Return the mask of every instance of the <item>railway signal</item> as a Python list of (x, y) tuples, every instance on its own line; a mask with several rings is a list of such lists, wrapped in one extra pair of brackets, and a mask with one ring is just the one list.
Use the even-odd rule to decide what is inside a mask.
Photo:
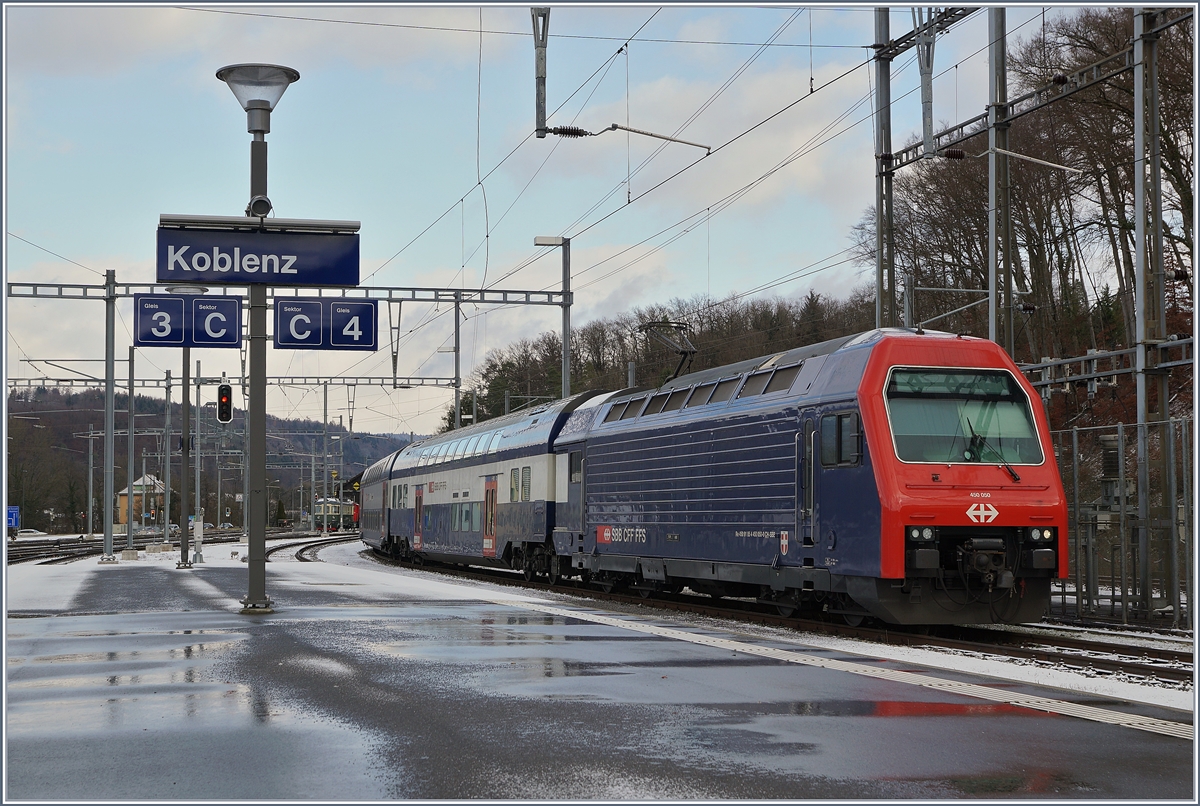
[(217, 401), (217, 420), (221, 423), (229, 423), (233, 420), (232, 403), (232, 392), (230, 384), (222, 384), (218, 386)]

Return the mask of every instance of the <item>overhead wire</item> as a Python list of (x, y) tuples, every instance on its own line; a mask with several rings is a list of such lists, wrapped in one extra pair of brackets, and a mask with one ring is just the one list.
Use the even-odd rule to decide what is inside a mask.
[[(604, 72), (600, 79), (584, 101), (584, 102), (581, 106), (580, 113), (584, 107), (585, 109), (591, 98), (594, 95), (611, 65), (621, 53), (621, 49), (617, 49), (619, 50), (611, 56), (610, 56), (608, 60), (594, 71), (585, 82), (584, 82), (565, 100), (556, 108), (552, 114), (555, 114), (568, 104), (572, 98), (591, 82), (602, 69)], [(555, 143), (555, 147), (551, 149), (551, 152), (542, 163), (534, 174), (514, 199), (495, 226), (498, 227), (503, 219), (516, 203), (516, 202), (533, 181), (533, 180), (545, 165), (553, 154), (559, 143)], [(440, 318), (440, 316), (432, 318), (432, 319), (427, 316), (405, 335), (410, 337), (425, 326), (432, 323), (436, 318)], [(634, 36), (641, 32), (657, 15), (661, 10), (661, 8), (657, 8), (635, 32)], [(528, 134), (517, 147), (505, 157), (505, 161), (530, 138)], [(436, 354), (436, 352), (429, 356), (418, 366), (418, 370), (430, 361)], [(399, 253), (391, 258), (373, 272), (368, 277), (372, 276), (398, 255)], [(489, 177), (504, 161), (503, 159), (501, 163), (497, 164), (489, 173)], [(490, 284), (493, 286), (504, 279), (503, 277)], [(423, 230), (421, 234), (428, 231), (433, 226), (432, 224), (424, 230)], [(537, 257), (537, 253), (528, 260), (531, 262)], [(446, 213), (443, 213), (438, 220), (445, 217)], [(403, 248), (406, 249), (413, 243), (411, 242)], [(404, 343), (409, 342), (410, 338), (406, 338)], [(478, 249), (476, 246), (476, 250), (472, 252), (472, 257)], [(361, 363), (363, 359), (355, 364)], [(576, 116), (577, 117), (579, 113), (577, 111)], [(490, 286), (484, 285), (485, 288)], [(496, 229), (492, 226), (492, 230)], [(466, 260), (470, 260), (469, 256)], [(452, 207), (448, 209), (454, 209)]]
[(71, 259), (50, 250), (24, 238), (10, 231), (6, 231), (9, 236), (17, 239), (33, 247), (97, 275), (103, 277), (103, 273)]
[[(472, 192), (475, 185), (470, 190), (464, 194), (432, 222), (428, 225), (399, 250), (362, 279), (362, 283), (368, 280), (402, 254), (418, 240), (434, 227)], [(554, 110), (553, 114), (558, 112), (598, 74), (616, 58), (618, 54), (613, 54), (603, 63), (583, 82)], [(481, 178), (479, 182), (484, 181), (502, 166), (527, 142), (535, 135), (532, 130)]]
[[(331, 24), (461, 33), (481, 33), (491, 35), (527, 37), (529, 32), (498, 30), (483, 30), (445, 26), (437, 26), (358, 20), (337, 19), (251, 12), (243, 12), (223, 9), (177, 6), (177, 10), (262, 18), (312, 22)], [(713, 40), (693, 40), (656, 38), (630, 39), (614, 36), (573, 34), (555, 34), (556, 38), (599, 41), (634, 41), (657, 44), (679, 44), (696, 45), (757, 47), (760, 43)], [(836, 44), (778, 43), (773, 47), (802, 48), (845, 49), (857, 48), (859, 46)], [(842, 10), (860, 10), (849, 8)]]
[[(727, 78), (713, 94), (681, 124), (672, 133), (671, 137), (677, 137), (719, 98), (730, 85), (744, 74), (747, 69), (760, 57), (769, 43), (778, 39), (804, 9), (798, 9), (781, 24), (766, 42)], [(632, 171), (627, 170), (627, 176), (624, 182), (618, 184), (563, 229), (570, 230), (579, 224), (619, 191), (621, 184), (626, 185), (628, 205), (633, 202), (630, 188), (631, 180), (640, 173), (665, 150), (669, 143), (663, 142)]]
[[(724, 148), (763, 125), (770, 120), (786, 111), (804, 99), (803, 96), (775, 113), (771, 116), (758, 123), (721, 145), (713, 149), (711, 153), (715, 153)], [(934, 77), (940, 77), (946, 74), (952, 69), (956, 69), (958, 65), (977, 55), (987, 49), (991, 45), (989, 43), (964, 57), (950, 67), (948, 67), (939, 73)], [(789, 163), (803, 154), (794, 151), (791, 156), (782, 163), (778, 165), (762, 176), (757, 180), (744, 188), (739, 190), (747, 189), (754, 184), (764, 179)], [(653, 187), (639, 195), (634, 201), (645, 196), (648, 193), (687, 170), (708, 156), (708, 155), (705, 156), (685, 167), (679, 171), (663, 180), (654, 187)], [(845, 77), (854, 71), (870, 63), (871, 59), (870, 58), (822, 85), (821, 89)], [(587, 227), (573, 235), (572, 237), (578, 237), (578, 235), (583, 233), (600, 223), (607, 218), (610, 217), (624, 208), (619, 208), (609, 213), (609, 214), (594, 222)], [(857, 121), (850, 126), (836, 133), (829, 138), (830, 139), (844, 133), (850, 129), (871, 118), (871, 116), (866, 117)], [(916, 87), (892, 99), (892, 105), (914, 93), (920, 88)], [(897, 72), (898, 74), (911, 65), (915, 58), (916, 57), (911, 58), (902, 65)], [(1014, 32), (1019, 30), (1037, 18), (1033, 17), (1012, 30)], [(850, 110), (839, 117), (838, 120), (843, 119), (849, 111), (851, 111), (861, 105), (862, 101)], [(673, 226), (678, 226), (698, 214), (693, 214), (692, 215)], [(578, 273), (581, 274), (591, 270), (595, 265)], [(827, 140), (817, 144), (818, 146), (823, 144), (829, 140)], [(595, 283), (589, 283), (581, 287), (585, 287)], [(611, 276), (614, 272), (604, 276), (606, 277)], [(667, 230), (663, 230), (658, 233), (659, 234)], [(874, 109), (871, 114), (874, 115)], [(735, 191), (736, 195), (739, 191)], [(867, 96), (870, 97), (871, 93)]]
[[(813, 144), (811, 140), (805, 145), (795, 151), (784, 160), (765, 173), (746, 185), (736, 190), (714, 204), (709, 206), (708, 210), (715, 206), (718, 213), (736, 201), (748, 191), (759, 184), (784, 167), (810, 151), (862, 122), (861, 120), (836, 133), (829, 138)], [(685, 224), (702, 213), (698, 212), (691, 215), (682, 220), (663, 229), (636, 244), (632, 245), (573, 275), (578, 277), (663, 234)], [(664, 248), (688, 233), (691, 229), (685, 229), (643, 255), (630, 261), (622, 266), (588, 283), (577, 287), (576, 291), (591, 286), (645, 259)], [(804, 96), (739, 134), (718, 148), (723, 148), (734, 142), (758, 128), (766, 122), (781, 114), (808, 96)], [(818, 136), (846, 117), (870, 98), (870, 94), (865, 98), (861, 100), (841, 114), (814, 136)], [(532, 264), (541, 252), (523, 261), (517, 266), (494, 281), (493, 285), (506, 279), (527, 266)], [(821, 89), (840, 80), (854, 71), (868, 64), (870, 60), (859, 64), (837, 77), (822, 85)], [(580, 234), (614, 214), (610, 213), (582, 230)], [(481, 315), (507, 308), (512, 306), (497, 306)], [(911, 63), (912, 59), (900, 67), (901, 71)], [(660, 183), (656, 187), (677, 176), (678, 173)], [(636, 198), (641, 198), (651, 191), (646, 191)], [(616, 212), (625, 208), (617, 208)], [(806, 150), (806, 145), (811, 147)], [(710, 212), (706, 215), (715, 214)]]

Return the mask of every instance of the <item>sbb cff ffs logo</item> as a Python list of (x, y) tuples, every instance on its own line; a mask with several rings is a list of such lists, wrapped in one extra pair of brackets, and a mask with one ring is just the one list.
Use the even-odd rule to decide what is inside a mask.
[(233, 418), (232, 401), (232, 392), (230, 384), (222, 384), (218, 386), (217, 397), (217, 420), (222, 423), (227, 423), (231, 422)]

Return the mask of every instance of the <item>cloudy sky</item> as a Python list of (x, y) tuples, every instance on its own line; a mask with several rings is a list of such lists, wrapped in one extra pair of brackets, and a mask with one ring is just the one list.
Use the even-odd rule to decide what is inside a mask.
[[(562, 269), (557, 249), (533, 247), (537, 235), (571, 236), (576, 323), (671, 298), (750, 292), (796, 296), (815, 291), (840, 298), (874, 271), (845, 261), (851, 228), (874, 199), (870, 7), (554, 6), (549, 23), (547, 100), (550, 126), (575, 125), (594, 132), (616, 123), (709, 146), (713, 152), (617, 131), (583, 139), (535, 138), (533, 37), (529, 6), (46, 6), (9, 4), (5, 6), (5, 268), (9, 282), (101, 284), (104, 269), (115, 269), (118, 283), (154, 283), (154, 233), (161, 213), (240, 215), (248, 199), (249, 148), (244, 113), (215, 70), (239, 61), (283, 64), (301, 72), (271, 116), (269, 190), (278, 217), (360, 220), (363, 286), (557, 289)], [(98, 302), (6, 299), (7, 375), (16, 378), (69, 376), (46, 359), (88, 375), (103, 375), (103, 305)], [(977, 13), (937, 41), (934, 119), (946, 125), (980, 114), (986, 101), (986, 15)], [(395, 390), (359, 386), (354, 403), (355, 431), (423, 433), (434, 430), (453, 393), (445, 389)], [(402, 376), (452, 376), (453, 317), (431, 306), (404, 305), (397, 371)], [(557, 308), (469, 309), (462, 327), (463, 377), (492, 349), (560, 326)], [(392, 376), (387, 316), (381, 307), (380, 351), (372, 354), (267, 349), (269, 376)], [(919, 75), (911, 50), (893, 65), (893, 137), (897, 147), (916, 135), (920, 122)], [(278, 416), (321, 417), (320, 388), (271, 388), (267, 411)], [(169, 348), (145, 348), (136, 355), (138, 378), (180, 377), (181, 353)], [(238, 350), (192, 350), (205, 375), (240, 375)], [(1009, 8), (1009, 32), (1031, 35), (1053, 9)], [(124, 358), (132, 341), (132, 301), (118, 303), (117, 357)], [(331, 419), (347, 414), (348, 394), (338, 385), (329, 390)], [(912, 29), (910, 8), (892, 9), (893, 36)]]

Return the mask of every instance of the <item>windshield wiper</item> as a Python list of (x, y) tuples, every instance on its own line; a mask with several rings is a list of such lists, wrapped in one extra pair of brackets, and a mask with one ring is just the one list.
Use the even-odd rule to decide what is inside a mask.
[(982, 462), (982, 446), (990, 449), (999, 459), (1000, 465), (1010, 476), (1014, 482), (1019, 482), (1020, 478), (1014, 469), (1004, 459), (1002, 454), (987, 442), (985, 438), (974, 430), (969, 418), (964, 418), (971, 433), (971, 440), (964, 457), (969, 461)]

